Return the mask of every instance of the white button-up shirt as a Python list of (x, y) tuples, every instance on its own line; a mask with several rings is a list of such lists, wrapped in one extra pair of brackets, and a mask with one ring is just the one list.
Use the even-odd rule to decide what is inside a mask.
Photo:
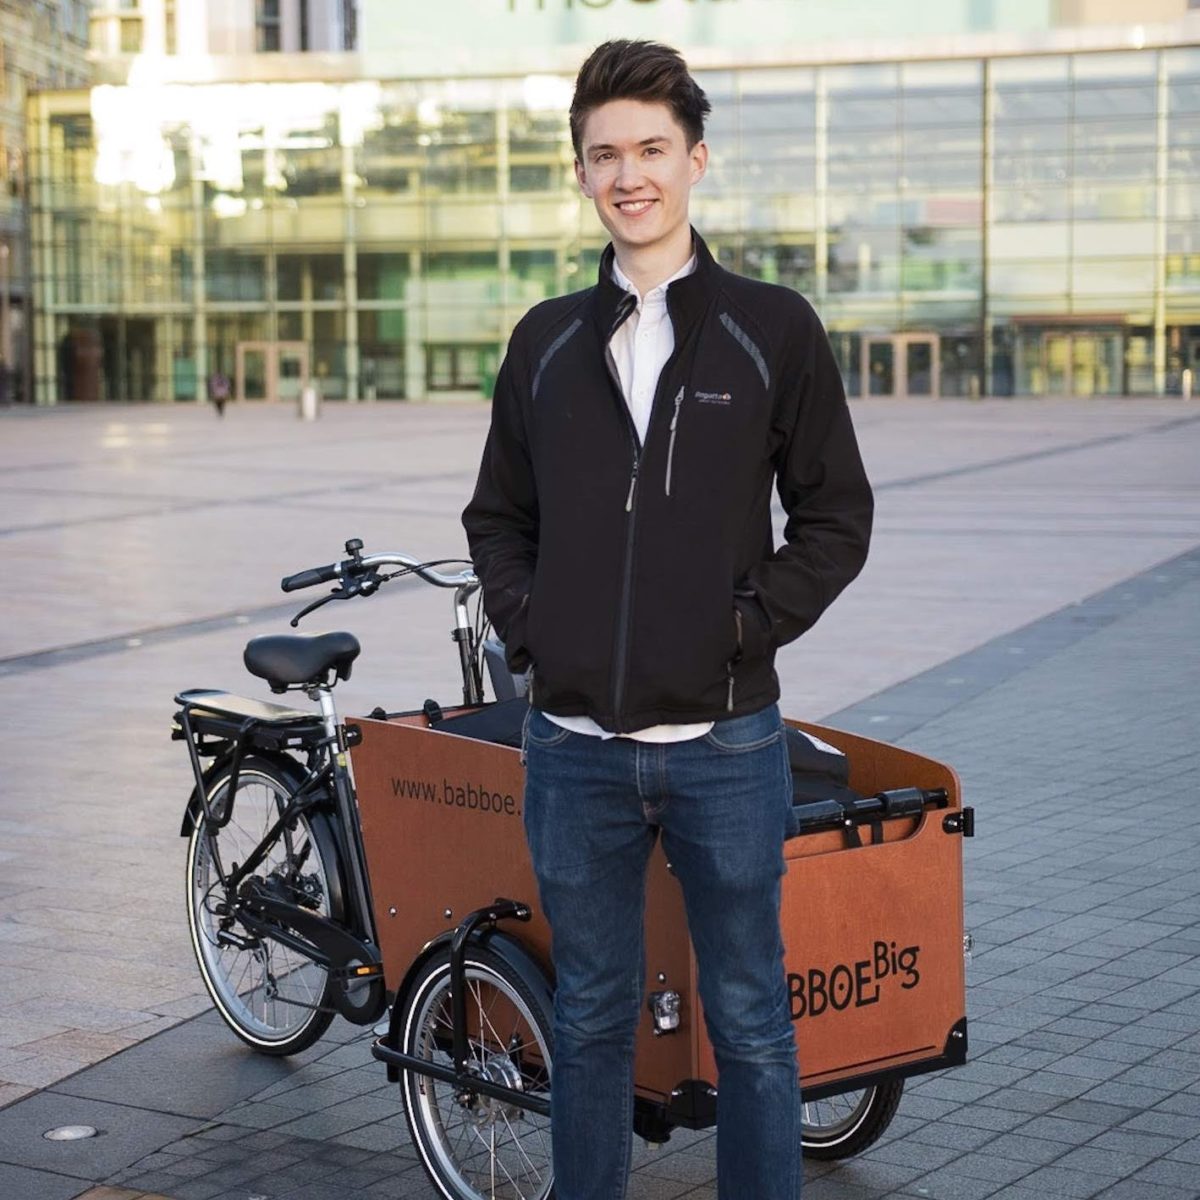
[[(686, 265), (668, 279), (639, 297), (635, 285), (622, 273), (614, 258), (612, 270), (615, 283), (639, 298), (636, 308), (614, 334), (610, 344), (624, 395), (640, 441), (645, 441), (659, 377), (674, 348), (674, 331), (667, 309), (667, 289), (671, 283), (692, 273), (697, 265), (694, 254)], [(616, 735), (601, 728), (592, 718), (584, 716), (557, 716), (545, 713), (549, 720), (574, 732), (607, 738), (622, 736), (643, 742), (662, 743), (688, 740), (702, 736), (712, 729), (714, 722), (657, 725), (628, 734)]]

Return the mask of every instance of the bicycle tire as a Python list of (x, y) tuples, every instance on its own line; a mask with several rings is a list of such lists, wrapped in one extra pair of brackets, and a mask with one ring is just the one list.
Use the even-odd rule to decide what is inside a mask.
[(805, 1157), (820, 1160), (835, 1160), (858, 1154), (874, 1143), (886, 1130), (897, 1110), (903, 1091), (903, 1079), (894, 1079), (878, 1085), (817, 1100), (802, 1102), (802, 1151)]
[[(408, 1126), (428, 1177), (444, 1200), (548, 1200), (553, 1194), (553, 1169), (549, 1118), (480, 1095), (465, 1099), (452, 1084), (406, 1070), (401, 1077), (402, 1099)], [(472, 1070), (496, 1081), (548, 1098), (554, 1039), (548, 1003), (532, 991), (503, 957), (480, 945), (467, 948), (465, 966)], [(425, 963), (407, 993), (399, 1027), (403, 1052), (452, 1066), (449, 950), (441, 950)]]
[[(201, 811), (194, 821), (187, 852), (187, 901), (189, 932), (200, 973), (219, 1016), (240, 1039), (264, 1055), (287, 1056), (308, 1048), (322, 1036), (334, 1016), (328, 1005), (332, 986), (328, 971), (280, 942), (254, 936), (236, 921), (236, 903), (230, 912), (213, 868), (206, 820)], [(274, 877), (292, 899), (336, 920), (341, 919), (342, 875), (327, 817), (320, 812), (297, 816), (291, 828), (283, 831), (256, 875), (261, 878)], [(224, 870), (228, 871), (262, 839), (303, 777), (298, 768), (274, 758), (248, 756), (242, 760), (230, 820), (213, 833)], [(223, 817), (228, 799), (229, 767), (219, 767), (208, 781), (208, 803), (215, 816)]]

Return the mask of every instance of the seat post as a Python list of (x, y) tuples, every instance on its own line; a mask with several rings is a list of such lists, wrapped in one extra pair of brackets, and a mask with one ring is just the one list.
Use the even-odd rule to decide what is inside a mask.
[(333, 687), (326, 685), (316, 685), (309, 693), (310, 698), (315, 700), (319, 703), (325, 734), (336, 742), (339, 717), (333, 695)]

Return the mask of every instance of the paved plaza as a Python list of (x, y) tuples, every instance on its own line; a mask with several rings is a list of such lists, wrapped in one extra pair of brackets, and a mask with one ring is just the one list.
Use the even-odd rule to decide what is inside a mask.
[[(966, 843), (967, 922), (976, 944), (967, 974), (971, 1053), (966, 1067), (910, 1081), (893, 1126), (873, 1149), (841, 1164), (808, 1164), (805, 1195), (813, 1200), (1109, 1198), (1113, 1200), (1196, 1200), (1200, 1195), (1200, 626), (1200, 407), (1168, 402), (858, 402), (853, 410), (879, 504), (869, 568), (814, 631), (780, 657), (785, 713), (897, 741), (955, 764), (977, 814), (977, 838)], [(487, 418), (484, 405), (328, 407), (319, 423), (303, 424), (283, 407), (232, 408), (221, 422), (208, 410), (143, 408), (0, 413), (0, 542), (5, 584), (0, 656), (0, 1106), (0, 1199), (158, 1196), (179, 1200), (351, 1200), (356, 1197), (433, 1197), (405, 1133), (397, 1092), (368, 1054), (369, 1035), (338, 1021), (326, 1040), (291, 1061), (268, 1061), (246, 1052), (209, 1013), (187, 940), (179, 820), (190, 784), (184, 751), (167, 739), (174, 692), (205, 685), (264, 694), (240, 668), (241, 643), (252, 634), (281, 630), (303, 601), (277, 592), (280, 575), (335, 559), (345, 538), (434, 558), (465, 553), (458, 513), (470, 491)], [(407, 583), (370, 601), (324, 608), (305, 629), (353, 628), (365, 650), (339, 700), (346, 714), (457, 696), (448, 596)], [(712, 1134), (678, 1134), (661, 1151), (638, 1150), (632, 1198), (715, 1197)], [(44, 1141), (45, 1129), (74, 1122), (100, 1127), (104, 1136), (75, 1144)]]

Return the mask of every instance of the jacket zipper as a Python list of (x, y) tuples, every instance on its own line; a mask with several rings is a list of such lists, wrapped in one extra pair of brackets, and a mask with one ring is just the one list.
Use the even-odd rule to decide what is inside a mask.
[(685, 389), (682, 384), (674, 401), (674, 412), (670, 426), (670, 437), (667, 462), (665, 485), (665, 494), (670, 497), (672, 476), (673, 458), (677, 427)]
[[(624, 509), (628, 515), (622, 579), (622, 586), (618, 625), (613, 697), (614, 721), (619, 725), (619, 715), (623, 701), (628, 651), (628, 632), (633, 573), (633, 549), (635, 525), (636, 484), (640, 465), (641, 447), (611, 350), (610, 343), (605, 344), (605, 362), (616, 397), (622, 409), (631, 441), (633, 454), (629, 488)], [(623, 315), (619, 312), (609, 336), (609, 342), (628, 312)]]

